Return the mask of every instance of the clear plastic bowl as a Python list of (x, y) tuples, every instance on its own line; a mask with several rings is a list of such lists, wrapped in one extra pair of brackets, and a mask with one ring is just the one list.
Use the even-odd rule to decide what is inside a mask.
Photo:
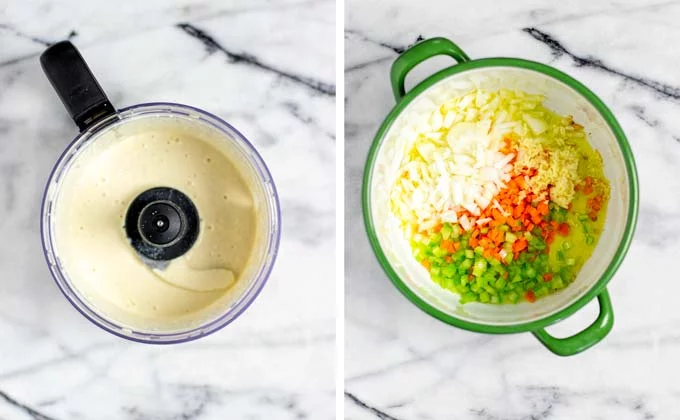
[[(84, 316), (96, 325), (117, 336), (142, 343), (165, 344), (191, 341), (215, 332), (233, 321), (249, 307), (264, 286), (271, 272), (278, 250), (280, 239), (280, 207), (275, 186), (270, 173), (262, 159), (250, 142), (232, 126), (219, 118), (202, 110), (185, 105), (170, 103), (145, 103), (125, 108), (95, 124), (79, 134), (60, 157), (50, 175), (42, 200), (41, 235), (44, 252), (50, 271), (58, 286), (71, 304)], [(54, 204), (59, 198), (60, 182), (80, 151), (104, 132), (135, 119), (166, 117), (179, 118), (217, 130), (224, 135), (224, 141), (230, 142), (244, 163), (251, 169), (256, 182), (250, 187), (258, 190), (253, 193), (264, 201), (261, 206), (265, 222), (262, 226), (264, 243), (256, 248), (254, 262), (259, 265), (250, 278), (238, 280), (247, 283), (230, 305), (215, 315), (191, 327), (164, 331), (145, 331), (137, 330), (104, 314), (88, 301), (74, 286), (60, 260), (54, 233)]]

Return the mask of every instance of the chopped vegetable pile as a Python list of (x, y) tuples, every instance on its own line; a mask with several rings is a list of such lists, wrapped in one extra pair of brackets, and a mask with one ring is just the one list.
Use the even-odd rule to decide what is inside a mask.
[(400, 176), (390, 192), (391, 206), (411, 240), (414, 256), (429, 272), (432, 279), (442, 287), (460, 295), (461, 302), (504, 303), (531, 302), (568, 286), (592, 253), (603, 228), (610, 186), (604, 176), (601, 156), (588, 144), (584, 129), (570, 117), (561, 117), (543, 106), (541, 96), (506, 90), (492, 92), (478, 90), (447, 102), (435, 111), (426, 130), (420, 128), (400, 168)]

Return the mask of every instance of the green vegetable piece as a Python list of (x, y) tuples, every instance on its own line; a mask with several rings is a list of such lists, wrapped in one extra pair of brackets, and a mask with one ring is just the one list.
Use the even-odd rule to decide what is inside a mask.
[(536, 277), (537, 274), (535, 269), (533, 267), (529, 266), (527, 266), (524, 271), (524, 274), (526, 278), (532, 278)]
[(469, 249), (466, 249), (465, 252), (465, 258), (469, 259), (473, 259), (475, 254), (474, 255), (474, 251)]
[(441, 232), (442, 238), (448, 240), (451, 236), (453, 230), (450, 224), (446, 223), (442, 226)]
[(473, 260), (471, 259), (465, 259), (464, 261), (460, 263), (459, 268), (463, 268), (466, 272), (473, 264)]
[(465, 303), (478, 301), (478, 295), (472, 292), (465, 292), (461, 297), (461, 303)]
[(479, 296), (480, 301), (483, 303), (489, 303), (490, 301), (490, 294), (486, 292), (482, 292)]
[(453, 266), (449, 265), (441, 269), (441, 275), (447, 278), (453, 278), (453, 277), (457, 272), (456, 268)]

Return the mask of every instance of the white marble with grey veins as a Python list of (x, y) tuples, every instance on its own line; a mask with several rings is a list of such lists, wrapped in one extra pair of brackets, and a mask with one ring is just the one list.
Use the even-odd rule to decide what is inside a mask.
[[(93, 1), (13, 0), (0, 2), (0, 420), (73, 420), (78, 419), (115, 420), (334, 419), (334, 333), (335, 108), (334, 1), (223, 1), (158, 0), (129, 2)], [(79, 315), (61, 295), (46, 268), (39, 240), (39, 204), (50, 168), (77, 131), (40, 69), (37, 57), (49, 44), (69, 37), (79, 48), (115, 106), (122, 107), (145, 101), (173, 101), (200, 107), (231, 122), (257, 146), (277, 182), (283, 210), (283, 233), (279, 256), (271, 278), (254, 304), (237, 321), (213, 335), (193, 343), (159, 347), (128, 342), (103, 332)]]
[[(381, 419), (415, 420), (438, 419), (469, 420), (680, 419), (680, 315), (677, 261), (680, 254), (680, 106), (680, 46), (680, 1), (586, 1), (553, 2), (534, 0), (504, 1), (375, 1), (349, 0), (346, 13), (346, 296), (346, 418), (354, 420)], [(452, 328), (419, 311), (393, 287), (376, 262), (365, 235), (360, 210), (361, 177), (367, 152), (378, 125), (394, 104), (388, 80), (389, 67), (398, 53), (418, 39), (444, 35), (460, 45), (472, 57), (514, 56), (543, 62), (561, 69), (586, 84), (609, 105), (626, 132), (637, 160), (641, 193), (639, 225), (628, 255), (609, 287), (615, 314), (615, 327), (609, 336), (595, 347), (576, 357), (560, 358), (546, 351), (531, 334), (488, 336)], [(563, 336), (585, 326), (595, 317), (595, 304), (590, 304), (571, 319), (549, 330)], [(412, 83), (450, 62), (442, 59), (410, 78)]]

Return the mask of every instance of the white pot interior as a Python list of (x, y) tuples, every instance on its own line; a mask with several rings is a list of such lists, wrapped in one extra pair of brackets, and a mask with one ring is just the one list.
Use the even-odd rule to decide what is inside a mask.
[[(586, 98), (564, 83), (537, 71), (511, 67), (488, 67), (458, 73), (442, 80), (430, 87), (410, 103), (396, 119), (380, 143), (372, 170), (370, 193), (371, 214), (379, 243), (392, 267), (407, 287), (428, 304), (447, 314), (466, 321), (495, 326), (519, 324), (543, 319), (565, 308), (585, 294), (603, 275), (615, 254), (625, 232), (629, 201), (628, 177), (623, 154), (612, 131), (600, 113)], [(611, 193), (604, 229), (593, 255), (586, 263), (574, 282), (563, 290), (532, 303), (497, 305), (477, 303), (460, 304), (458, 295), (442, 288), (431, 280), (427, 271), (413, 258), (410, 246), (389, 206), (389, 187), (395, 182), (399, 166), (406, 150), (408, 133), (403, 127), (416, 127), (431, 115), (435, 108), (441, 105), (442, 98), (448, 99), (465, 94), (474, 89), (512, 89), (545, 96), (545, 105), (559, 115), (572, 115), (576, 122), (584, 126), (591, 145), (603, 156), (605, 177), (610, 181)]]

